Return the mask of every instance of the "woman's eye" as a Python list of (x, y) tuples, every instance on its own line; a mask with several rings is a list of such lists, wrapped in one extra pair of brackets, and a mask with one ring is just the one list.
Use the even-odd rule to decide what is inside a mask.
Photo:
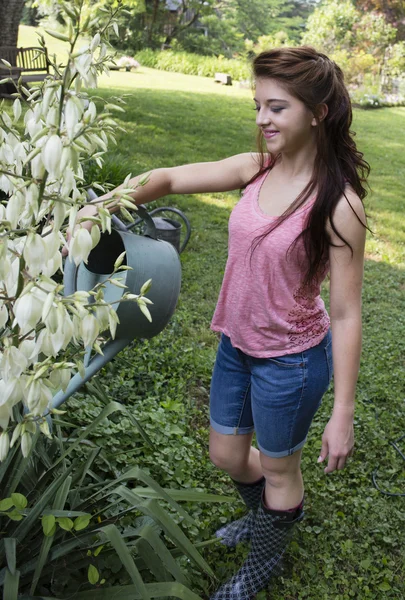
[(272, 108), (272, 112), (274, 112), (278, 113), (282, 111), (284, 109), (281, 107), (277, 108)]
[(258, 111), (260, 110), (260, 107), (259, 106), (255, 106), (253, 109), (253, 110)]

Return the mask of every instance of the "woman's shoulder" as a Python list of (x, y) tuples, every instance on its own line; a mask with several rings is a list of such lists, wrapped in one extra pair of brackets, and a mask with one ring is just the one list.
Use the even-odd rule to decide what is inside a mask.
[(338, 200), (334, 213), (334, 218), (340, 221), (347, 222), (348, 219), (353, 220), (351, 219), (361, 220), (365, 225), (366, 219), (364, 206), (363, 202), (352, 186), (347, 182), (344, 192)]
[(340, 245), (341, 240), (334, 230), (335, 229), (341, 234), (350, 245), (356, 245), (358, 240), (362, 243), (367, 227), (367, 218), (362, 200), (350, 184), (347, 184), (343, 193), (337, 203), (333, 215), (333, 229), (329, 221), (327, 228), (333, 244)]
[(255, 181), (259, 175), (265, 171), (267, 172), (268, 167), (271, 166), (272, 160), (268, 155), (262, 155), (258, 152), (243, 153), (244, 160), (243, 163), (243, 173), (244, 187), (251, 183)]

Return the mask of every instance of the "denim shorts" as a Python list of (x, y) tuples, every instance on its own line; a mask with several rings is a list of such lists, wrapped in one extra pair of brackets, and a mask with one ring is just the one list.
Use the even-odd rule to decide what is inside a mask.
[(233, 347), (228, 336), (222, 333), (211, 383), (210, 402), (210, 424), (217, 433), (237, 435), (256, 432), (257, 445), (261, 452), (270, 457), (282, 457), (290, 455), (304, 446), (312, 420), (329, 385), (333, 372), (331, 334), (330, 330), (320, 344), (305, 351), (273, 358), (260, 358), (252, 357)]

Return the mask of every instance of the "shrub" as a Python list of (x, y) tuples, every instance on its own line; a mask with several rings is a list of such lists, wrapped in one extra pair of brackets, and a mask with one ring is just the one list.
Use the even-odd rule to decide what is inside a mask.
[(155, 51), (147, 49), (141, 51), (136, 54), (136, 58), (141, 65), (166, 71), (176, 72), (207, 77), (214, 77), (216, 72), (224, 72), (229, 73), (234, 80), (245, 80), (249, 78), (251, 74), (250, 67), (246, 61), (235, 59), (228, 59), (220, 56), (218, 57), (204, 56), (183, 52), (174, 52), (169, 50), (163, 51)]
[[(3, 599), (16, 600), (18, 593), (34, 595), (36, 591), (48, 597), (66, 597), (87, 600), (101, 598), (119, 598), (126, 592), (143, 599), (167, 596), (192, 600), (202, 600), (188, 588), (189, 581), (172, 554), (185, 556), (200, 569), (212, 576), (212, 571), (166, 509), (161, 507), (156, 499), (162, 499), (186, 521), (194, 522), (177, 502), (148, 475), (135, 465), (114, 478), (110, 476), (98, 477), (93, 471), (95, 458), (103, 455), (102, 449), (85, 444), (91, 432), (110, 415), (117, 412), (137, 426), (129, 411), (115, 401), (106, 405), (87, 428), (70, 428), (70, 435), (62, 437), (56, 418), (53, 425), (59, 433), (49, 440), (38, 434), (34, 436), (30, 459), (22, 461), (17, 448), (12, 449), (0, 470), (0, 482), (3, 498), (0, 502), (0, 513), (2, 536), (0, 544), (0, 585), (3, 589)], [(134, 481), (142, 482), (144, 486), (135, 488), (126, 485)], [(86, 452), (79, 454), (75, 451), (84, 441)], [(182, 500), (180, 491), (176, 498)]]

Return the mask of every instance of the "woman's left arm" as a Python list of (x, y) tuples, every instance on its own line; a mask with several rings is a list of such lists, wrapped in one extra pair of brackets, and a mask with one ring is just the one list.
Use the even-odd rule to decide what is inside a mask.
[(325, 429), (322, 439), (322, 447), (318, 463), (329, 457), (325, 473), (343, 469), (347, 459), (353, 453), (354, 439), (354, 430), (353, 426), (356, 385), (359, 371), (362, 335), (361, 302), (366, 231), (366, 219), (363, 204), (357, 195), (350, 189), (346, 192), (347, 200), (343, 196), (337, 205), (334, 215), (334, 226), (352, 248), (344, 244), (329, 226), (329, 232), (334, 246), (330, 246), (329, 256), (330, 262), (330, 310), (334, 374), (334, 403), (332, 415)]

